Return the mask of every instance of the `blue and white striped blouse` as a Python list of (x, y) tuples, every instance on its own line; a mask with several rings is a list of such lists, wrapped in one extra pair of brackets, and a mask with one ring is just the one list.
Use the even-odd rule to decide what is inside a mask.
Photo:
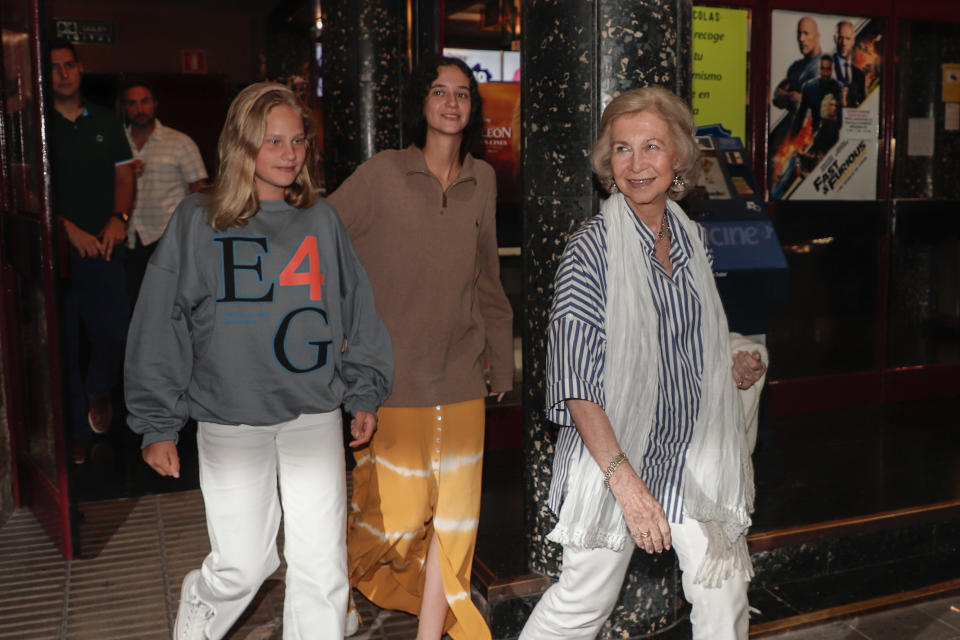
[[(649, 444), (642, 461), (630, 461), (663, 508), (669, 522), (682, 522), (682, 483), (684, 462), (700, 407), (703, 358), (701, 303), (689, 265), (693, 250), (691, 240), (674, 216), (668, 212), (672, 237), (670, 257), (673, 267), (672, 278), (654, 257), (654, 235), (633, 216), (637, 235), (637, 247), (651, 262), (653, 276), (651, 286), (654, 314), (642, 320), (657, 322), (659, 353), (657, 406)], [(565, 405), (565, 400), (571, 398), (587, 400), (604, 407), (603, 371), (606, 345), (605, 324), (606, 290), (606, 230), (602, 216), (591, 219), (571, 237), (557, 273), (547, 349), (547, 418), (561, 426), (556, 447), (548, 506), (559, 514), (569, 465), (584, 452), (584, 446)], [(706, 243), (702, 228), (699, 241)]]

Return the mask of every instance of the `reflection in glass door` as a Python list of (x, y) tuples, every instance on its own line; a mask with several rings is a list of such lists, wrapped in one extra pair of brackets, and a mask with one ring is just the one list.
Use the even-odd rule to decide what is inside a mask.
[(0, 260), (2, 291), (3, 362), (11, 440), (15, 496), (19, 504), (30, 507), (67, 557), (73, 556), (67, 470), (60, 403), (60, 375), (58, 363), (54, 225), (48, 198), (41, 67), (39, 57), (39, 0), (5, 0), (0, 6), (0, 32), (2, 36), (2, 107), (0, 111), (0, 139), (4, 140), (0, 167)]

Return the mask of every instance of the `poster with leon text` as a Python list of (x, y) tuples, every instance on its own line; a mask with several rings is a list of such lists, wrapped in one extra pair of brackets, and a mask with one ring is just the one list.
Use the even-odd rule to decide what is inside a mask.
[(779, 10), (773, 10), (771, 18), (771, 50), (768, 147), (768, 193), (771, 200), (818, 200), (822, 199), (867, 200), (876, 198), (883, 41), (882, 23), (879, 19)]

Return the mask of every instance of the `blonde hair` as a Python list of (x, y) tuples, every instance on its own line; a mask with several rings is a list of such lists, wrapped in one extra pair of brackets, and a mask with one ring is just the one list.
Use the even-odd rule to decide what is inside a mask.
[(652, 110), (665, 120), (672, 136), (672, 143), (675, 147), (677, 163), (676, 174), (683, 186), (679, 189), (674, 183), (667, 189), (667, 196), (677, 201), (694, 187), (699, 174), (699, 148), (694, 136), (695, 127), (690, 109), (684, 101), (668, 90), (657, 87), (645, 87), (626, 92), (613, 99), (603, 112), (598, 138), (591, 151), (591, 161), (594, 172), (605, 189), (610, 192), (615, 184), (611, 165), (612, 143), (612, 123), (617, 117)]
[(292, 184), (284, 190), (284, 201), (297, 208), (306, 208), (313, 204), (316, 198), (313, 185), (314, 151), (315, 140), (311, 134), (312, 123), (306, 110), (297, 96), (285, 86), (277, 83), (262, 82), (251, 85), (242, 90), (230, 105), (218, 145), (219, 171), (209, 191), (209, 220), (212, 228), (222, 231), (232, 226), (241, 227), (256, 214), (260, 206), (254, 183), (255, 164), (265, 135), (267, 114), (277, 106), (287, 106), (295, 110), (303, 122), (306, 141), (306, 151), (304, 165)]
[(834, 119), (837, 117), (829, 118), (828, 116), (830, 109), (830, 100), (834, 101), (838, 109), (840, 102), (833, 94), (828, 92), (821, 101), (820, 108), (820, 117), (826, 119)]

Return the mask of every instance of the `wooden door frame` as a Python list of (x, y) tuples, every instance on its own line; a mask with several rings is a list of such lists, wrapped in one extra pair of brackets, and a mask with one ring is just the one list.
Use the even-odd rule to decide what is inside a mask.
[[(70, 501), (69, 477), (71, 460), (67, 456), (66, 435), (64, 431), (59, 335), (57, 245), (49, 183), (50, 170), (47, 126), (44, 106), (46, 102), (46, 74), (42, 41), (42, 9), (40, 0), (23, 0), (28, 9), (31, 68), (30, 78), (34, 97), (33, 116), (36, 123), (36, 136), (30, 142), (37, 150), (36, 158), (41, 174), (39, 194), (39, 264), (35, 265), (40, 273), (39, 281), (44, 290), (44, 308), (45, 326), (41, 329), (47, 340), (52, 422), (56, 478), (49, 478), (29, 454), (25, 428), (27, 417), (21, 390), (24, 382), (13, 364), (21, 362), (15, 310), (10, 302), (18, 298), (18, 281), (5, 253), (0, 253), (2, 288), (4, 311), (0, 316), (0, 331), (6, 375), (4, 379), (11, 448), (11, 472), (15, 505), (30, 508), (67, 559), (75, 556), (74, 516)], [(4, 192), (2, 205), (4, 212), (3, 231), (5, 236), (0, 245), (6, 242), (14, 216), (29, 218), (12, 212)], [(6, 185), (10, 175), (4, 156), (2, 180)], [(0, 252), (7, 252), (6, 247), (0, 247)]]

